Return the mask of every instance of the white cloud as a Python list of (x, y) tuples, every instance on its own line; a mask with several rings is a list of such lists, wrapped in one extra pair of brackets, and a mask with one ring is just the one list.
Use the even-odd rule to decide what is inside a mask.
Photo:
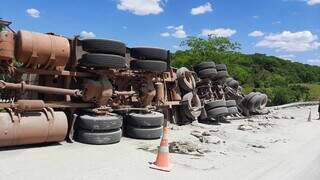
[(96, 35), (92, 32), (82, 31), (80, 34), (80, 38), (83, 39), (88, 39), (96, 37)]
[(40, 11), (36, 9), (32, 8), (28, 9), (27, 8), (26, 12), (28, 15), (34, 18), (39, 18), (40, 16)]
[(170, 26), (165, 27), (168, 29), (174, 29), (174, 26), (170, 25)]
[(169, 37), (170, 35), (170, 33), (169, 32), (166, 32), (159, 34), (163, 37)]
[(307, 63), (314, 65), (320, 65), (320, 59), (311, 59), (306, 61), (309, 62)]
[(255, 37), (260, 37), (264, 36), (264, 33), (260, 31), (254, 31), (250, 33), (249, 32), (248, 36)]
[(167, 37), (171, 36), (177, 38), (185, 38), (187, 37), (187, 33), (185, 32), (184, 27), (185, 26), (181, 25), (176, 27), (172, 26), (167, 26), (166, 28), (171, 32), (164, 32), (160, 34), (163, 37)]
[(178, 38), (186, 38), (187, 36), (185, 31), (184, 30), (184, 26), (182, 25), (179, 26), (174, 28), (175, 32), (174, 30), (174, 33), (172, 33), (172, 36)]
[(193, 8), (192, 8), (190, 13), (193, 15), (198, 15), (203, 14), (207, 12), (211, 12), (213, 11), (211, 3), (207, 2), (206, 4)]
[(320, 46), (320, 42), (317, 41), (318, 37), (310, 32), (311, 31), (292, 32), (288, 31), (283, 31), (282, 33), (272, 34), (269, 35), (264, 37), (264, 39), (257, 43), (256, 46), (259, 47), (273, 48), (273, 49), (285, 51), (290, 52), (303, 52), (311, 50), (318, 49)]
[(236, 34), (237, 31), (232, 29), (226, 28), (228, 29), (223, 28), (219, 28), (217, 29), (203, 29), (201, 35), (203, 36), (207, 36), (212, 35), (218, 37), (230, 37), (235, 34)]
[(283, 55), (280, 55), (277, 57), (288, 60), (293, 60), (296, 56), (292, 54), (287, 54)]
[(119, 10), (128, 11), (136, 15), (145, 16), (143, 15), (158, 14), (162, 12), (163, 12), (163, 8), (161, 6), (162, 1), (160, 0), (119, 0), (117, 7)]
[(307, 4), (311, 6), (315, 5), (320, 4), (320, 0), (306, 0)]

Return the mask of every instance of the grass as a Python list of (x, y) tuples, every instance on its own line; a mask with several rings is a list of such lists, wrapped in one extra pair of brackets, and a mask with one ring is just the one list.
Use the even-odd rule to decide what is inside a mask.
[(316, 84), (300, 84), (307, 87), (308, 87), (310, 91), (310, 98), (311, 100), (315, 100), (315, 101), (320, 99), (320, 83)]

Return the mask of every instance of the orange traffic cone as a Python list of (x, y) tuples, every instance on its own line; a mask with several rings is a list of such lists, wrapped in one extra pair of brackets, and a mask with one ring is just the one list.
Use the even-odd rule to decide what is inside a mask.
[(169, 129), (166, 127), (164, 127), (163, 130), (163, 134), (159, 149), (158, 148), (158, 152), (156, 160), (150, 167), (150, 168), (160, 170), (169, 172), (170, 170), (171, 172), (171, 167), (172, 167), (169, 156), (169, 148), (168, 137), (168, 133)]

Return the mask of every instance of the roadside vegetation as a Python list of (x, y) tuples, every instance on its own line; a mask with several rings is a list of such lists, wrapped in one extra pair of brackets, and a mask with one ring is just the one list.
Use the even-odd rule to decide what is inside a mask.
[(182, 50), (179, 50), (172, 54), (172, 66), (177, 67), (185, 66), (190, 68), (194, 65), (204, 61), (213, 61), (218, 64), (221, 63), (226, 64), (230, 75), (240, 82), (244, 88), (246, 92), (253, 91), (257, 91), (265, 93), (268, 95), (271, 101), (268, 105), (276, 105), (289, 103), (299, 101), (317, 100), (320, 96), (320, 67), (289, 61), (273, 56), (268, 56), (264, 54), (243, 54), (239, 52), (241, 45), (227, 38), (210, 36), (206, 39), (195, 37), (190, 37), (181, 43)]

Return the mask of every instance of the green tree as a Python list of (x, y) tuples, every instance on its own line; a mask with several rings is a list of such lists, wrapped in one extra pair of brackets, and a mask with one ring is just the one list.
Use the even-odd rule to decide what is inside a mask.
[[(209, 36), (209, 38), (190, 37), (181, 43), (181, 46), (186, 50), (181, 50), (177, 51), (171, 55), (171, 65), (178, 68), (184, 66), (192, 69), (193, 66), (204, 61), (213, 61), (217, 64), (222, 63), (227, 65), (229, 74), (236, 79), (237, 79), (247, 92), (258, 91), (266, 93), (272, 101), (271, 104), (275, 105), (297, 101), (305, 100), (309, 100), (311, 96), (308, 88), (297, 85), (300, 84), (314, 84), (320, 82), (320, 67), (303, 64), (297, 62), (293, 62), (276, 57), (258, 53), (254, 54), (244, 54), (237, 52), (240, 48), (240, 44), (227, 38)], [(312, 97), (318, 96), (313, 94)], [(319, 92), (314, 90), (311, 92)]]

